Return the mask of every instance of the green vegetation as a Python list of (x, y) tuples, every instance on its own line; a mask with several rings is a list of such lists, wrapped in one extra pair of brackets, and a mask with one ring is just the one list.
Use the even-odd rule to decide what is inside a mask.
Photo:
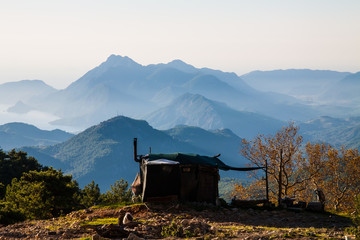
[(17, 210), (10, 208), (8, 204), (3, 202), (0, 202), (0, 224), (9, 225), (7, 224), (12, 224), (17, 222), (22, 221), (26, 219), (24, 214)]
[[(3, 200), (6, 194), (7, 188), (13, 179), (20, 178), (22, 174), (33, 170), (38, 170), (38, 171), (46, 169), (38, 163), (36, 159), (32, 157), (28, 157), (26, 152), (20, 151), (15, 151), (14, 149), (7, 153), (0, 149), (0, 224), (11, 224), (16, 222), (25, 220), (26, 218), (25, 214), (18, 208), (13, 208), (12, 204)], [(37, 195), (36, 191), (34, 194)], [(34, 196), (33, 194), (30, 195)]]
[(118, 222), (118, 218), (97, 218), (95, 219), (94, 219), (90, 221), (85, 221), (80, 224), (82, 225), (98, 225), (113, 224), (117, 224)]
[(360, 239), (360, 194), (355, 197), (355, 210), (353, 218), (353, 221), (356, 226), (350, 227), (346, 229), (346, 231), (348, 234), (355, 235), (356, 237), (356, 239)]
[(87, 208), (99, 204), (108, 208), (114, 208), (126, 205), (131, 201), (132, 193), (127, 182), (122, 179), (111, 185), (111, 190), (101, 195), (99, 186), (93, 181), (81, 190), (75, 180), (73, 180), (71, 175), (64, 175), (61, 170), (57, 170), (41, 166), (34, 157), (28, 157), (26, 152), (12, 150), (8, 153), (3, 152), (0, 148), (0, 224), (10, 224), (28, 219), (43, 219), (57, 217), (82, 208)]
[(354, 223), (358, 226), (360, 226), (360, 194), (358, 194), (355, 198), (355, 209), (354, 220), (353, 218)]
[(93, 206), (98, 203), (100, 202), (100, 195), (101, 197), (100, 189), (98, 185), (99, 184), (95, 184), (94, 179), (90, 184), (86, 185), (82, 191), (82, 195), (81, 204), (85, 207), (87, 208)]
[(5, 201), (14, 209), (19, 210), (29, 219), (47, 218), (59, 216), (64, 213), (67, 213), (80, 207), (79, 200), (79, 194), (80, 194), (77, 182), (73, 180), (70, 175), (65, 175), (60, 171), (51, 168), (45, 171), (32, 171), (23, 174), (23, 175), (20, 179), (14, 178), (9, 186), (7, 186), (5, 197)]
[(131, 189), (128, 189), (128, 183), (122, 179), (115, 182), (114, 185), (111, 185), (111, 190), (109, 190), (102, 196), (103, 202), (108, 203), (109, 203), (130, 202), (131, 200), (132, 194)]
[(185, 237), (187, 238), (196, 236), (196, 234), (197, 233), (186, 230), (184, 231), (182, 225), (173, 220), (170, 225), (162, 227), (161, 236), (165, 238), (172, 237)]
[(247, 185), (248, 181), (249, 180), (243, 179), (233, 178), (227, 177), (223, 177), (225, 178), (221, 178), (218, 185), (219, 191), (219, 197), (224, 199), (226, 202), (230, 202), (233, 196), (233, 191), (236, 184), (242, 184)]
[[(14, 149), (7, 153), (0, 149), (0, 181), (5, 187), (10, 184), (13, 178), (20, 178), (24, 172), (28, 172), (32, 170), (36, 170), (39, 171), (43, 169), (43, 168), (34, 157), (28, 157), (26, 152), (20, 151), (15, 151)], [(0, 185), (0, 194), (2, 193), (2, 188)], [(5, 195), (0, 195), (1, 199)]]

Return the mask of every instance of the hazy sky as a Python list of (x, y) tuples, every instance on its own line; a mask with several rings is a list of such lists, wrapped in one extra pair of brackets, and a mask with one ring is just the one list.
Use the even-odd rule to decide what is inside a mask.
[(127, 56), (144, 65), (180, 59), (197, 67), (207, 67), (235, 72), (240, 75), (253, 70), (263, 70), (297, 68), (326, 69), (355, 72), (360, 71), (360, 0), (217, 0), (198, 0), (186, 1), (168, 0), (144, 1), (130, 0), (126, 1), (116, 0), (0, 0), (0, 83), (29, 79), (40, 79), (57, 88), (63, 88), (80, 77), (89, 70), (104, 61), (111, 54)]

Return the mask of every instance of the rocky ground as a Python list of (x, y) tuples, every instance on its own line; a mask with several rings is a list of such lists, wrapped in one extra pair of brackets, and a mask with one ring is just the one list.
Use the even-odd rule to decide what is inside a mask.
[[(219, 208), (208, 206), (189, 204), (166, 204), (141, 204), (113, 209), (103, 208), (94, 208), (73, 212), (63, 217), (46, 220), (28, 221), (7, 226), (0, 226), (0, 239), (109, 239), (159, 239), (163, 238), (172, 239), (178, 238), (201, 239), (291, 239), (345, 239), (345, 228), (351, 225), (351, 221), (347, 218), (327, 213), (296, 212), (286, 210)], [(128, 212), (135, 218), (124, 225), (122, 223), (123, 217)]]

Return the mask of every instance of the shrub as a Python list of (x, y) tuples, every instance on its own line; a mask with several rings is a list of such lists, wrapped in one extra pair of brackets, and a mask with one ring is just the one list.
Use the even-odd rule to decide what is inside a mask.
[(356, 225), (360, 227), (360, 194), (356, 196), (355, 199), (355, 212), (354, 216), (353, 221)]
[(3, 197), (4, 199), (5, 193), (5, 191), (6, 189), (4, 184), (0, 182), (0, 201)]
[(99, 203), (101, 194), (99, 186), (93, 181), (90, 184), (86, 185), (82, 191), (82, 195), (81, 202), (82, 205), (87, 208), (92, 206), (96, 204), (97, 203)]
[(111, 185), (111, 190), (108, 190), (102, 197), (103, 201), (106, 203), (113, 203), (126, 202), (130, 202), (132, 197), (132, 194), (131, 189), (128, 189), (128, 182), (122, 179), (119, 182), (119, 180), (114, 183), (114, 185)]
[(61, 215), (63, 213), (67, 213), (80, 207), (78, 198), (80, 190), (76, 181), (73, 181), (71, 175), (63, 175), (62, 172), (51, 168), (46, 171), (31, 171), (28, 173), (24, 173), (20, 180), (14, 178), (9, 186), (7, 186), (5, 197), (6, 201), (10, 204), (11, 209), (19, 211), (29, 219), (38, 219), (54, 217)]
[(27, 152), (20, 151), (16, 152), (14, 149), (7, 153), (7, 154), (0, 149), (0, 181), (6, 186), (11, 183), (12, 178), (20, 178), (24, 172), (28, 172), (34, 170), (40, 171), (44, 169), (42, 165), (40, 165), (36, 159), (32, 157), (27, 156)]
[(0, 224), (6, 225), (15, 223), (20, 221), (24, 221), (25, 219), (25, 215), (21, 213), (22, 212), (10, 208), (7, 203), (0, 203)]

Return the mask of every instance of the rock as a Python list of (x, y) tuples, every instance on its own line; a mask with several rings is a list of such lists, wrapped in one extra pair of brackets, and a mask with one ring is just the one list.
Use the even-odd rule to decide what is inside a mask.
[(90, 209), (86, 209), (83, 211), (87, 214), (94, 212)]
[(306, 208), (306, 210), (317, 212), (322, 212), (324, 211), (323, 204), (322, 204), (319, 202), (309, 202)]
[(75, 221), (70, 224), (70, 228), (78, 228), (79, 226), (79, 222), (77, 221)]
[(189, 220), (188, 219), (184, 219), (179, 223), (182, 225), (189, 225)]
[(120, 238), (127, 237), (129, 234), (129, 232), (125, 230), (122, 226), (119, 226), (114, 224), (110, 224), (108, 225), (103, 225), (100, 229), (96, 229), (96, 231), (100, 236), (108, 238)]
[(131, 233), (130, 233), (127, 239), (130, 240), (144, 240), (144, 238), (141, 238), (136, 235), (137, 234)]
[(211, 226), (210, 228), (210, 232), (215, 233), (216, 233), (218, 229), (214, 226)]
[(120, 214), (118, 218), (118, 225), (121, 225), (119, 226), (123, 225), (123, 220), (125, 216), (125, 213), (124, 212), (120, 212)]
[(151, 226), (147, 225), (143, 225), (142, 230), (145, 231), (150, 231), (151, 230)]
[(96, 234), (92, 236), (92, 240), (102, 240), (103, 238), (98, 234)]
[(127, 211), (123, 219), (123, 223), (124, 225), (129, 223), (133, 221), (133, 216), (128, 212)]

